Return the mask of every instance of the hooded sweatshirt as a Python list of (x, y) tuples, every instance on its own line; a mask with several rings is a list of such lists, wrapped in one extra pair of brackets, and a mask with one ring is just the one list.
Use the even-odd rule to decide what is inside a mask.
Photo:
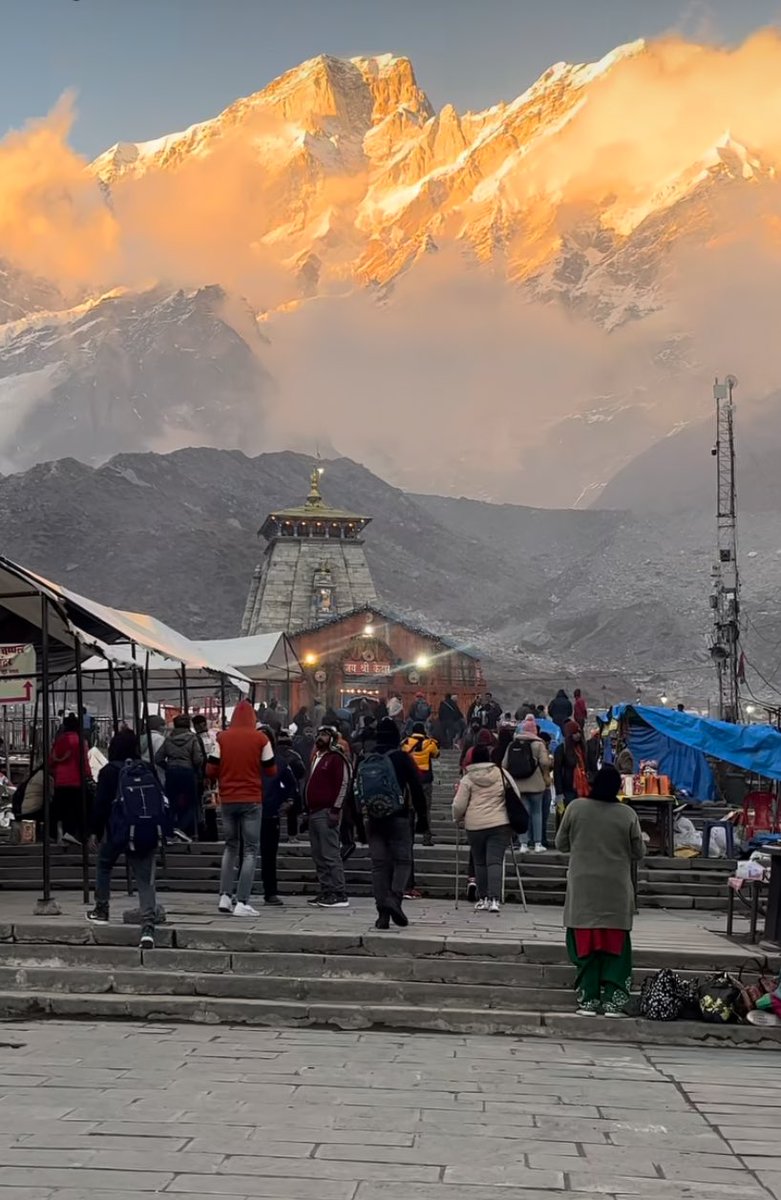
[(203, 750), (197, 737), (191, 730), (183, 728), (174, 728), (166, 737), (162, 745), (155, 755), (155, 761), (158, 766), (185, 768), (200, 772), (204, 762)]
[(518, 792), (517, 783), (497, 766), (491, 763), (478, 763), (468, 767), (459, 784), (452, 806), (453, 821), (458, 822), (462, 820), (467, 831), (509, 826), (509, 822), (505, 800), (505, 785), (509, 784)]
[(271, 778), (277, 775), (273, 748), (267, 736), (256, 728), (256, 717), (253, 707), (248, 701), (242, 700), (235, 708), (229, 728), (218, 733), (214, 753), (210, 755), (207, 771), (209, 777), (218, 781), (221, 804), (241, 803), (246, 804), (261, 804), (263, 796), (262, 775)]

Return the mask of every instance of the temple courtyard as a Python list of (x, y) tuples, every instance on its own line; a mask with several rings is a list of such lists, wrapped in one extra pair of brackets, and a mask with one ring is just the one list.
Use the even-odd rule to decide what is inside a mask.
[(0, 1025), (0, 1200), (139, 1200), (155, 1192), (178, 1197), (268, 1197), (277, 1200), (536, 1200), (635, 1197), (674, 1200), (781, 1197), (781, 1077), (775, 1051), (665, 1047), (663, 1029), (656, 1045), (594, 1045), (583, 1041), (273, 1028), (54, 1021)]

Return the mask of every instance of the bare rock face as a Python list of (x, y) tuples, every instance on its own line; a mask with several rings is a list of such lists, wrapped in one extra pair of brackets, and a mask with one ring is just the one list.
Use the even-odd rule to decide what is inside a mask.
[(55, 452), (88, 461), (101, 461), (121, 445), (130, 450), (198, 444), (220, 445), (229, 430), (230, 441), (257, 450), (262, 444), (265, 403), (271, 384), (262, 362), (265, 345), (251, 313), (239, 313), (217, 286), (189, 292), (120, 293), (102, 298), (62, 317), (39, 315), (7, 328), (0, 355), (0, 407), (6, 462), (18, 470)]
[[(322, 487), (327, 500), (374, 516), (366, 537), (367, 555), (381, 604), (425, 626), (477, 646), (497, 679), (624, 678), (610, 698), (634, 699), (634, 685), (683, 697), (707, 698), (711, 673), (707, 654), (710, 524), (695, 513), (639, 518), (625, 512), (548, 510), (404, 493), (349, 459), (327, 462)], [(68, 458), (0, 479), (0, 516), (5, 554), (76, 590), (120, 607), (152, 612), (193, 637), (232, 636), (238, 632), (253, 570), (261, 552), (255, 532), (270, 509), (301, 501), (313, 460), (288, 452), (248, 457), (242, 453), (200, 448), (166, 454), (125, 454), (95, 469)], [(781, 614), (773, 581), (778, 552), (775, 514), (756, 514), (744, 522), (746, 602), (766, 629), (781, 629)]]

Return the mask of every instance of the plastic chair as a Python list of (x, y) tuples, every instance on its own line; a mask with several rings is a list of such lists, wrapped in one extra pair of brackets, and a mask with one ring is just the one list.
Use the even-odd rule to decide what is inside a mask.
[(702, 830), (702, 856), (707, 858), (709, 855), (710, 839), (711, 831), (716, 828), (720, 828), (725, 831), (726, 851), (727, 858), (736, 858), (734, 826), (731, 821), (723, 820), (704, 820)]
[(747, 793), (743, 800), (742, 817), (742, 823), (744, 830), (744, 840), (750, 840), (756, 832), (770, 833), (778, 832), (774, 812), (775, 796), (770, 792), (764, 792), (756, 791)]

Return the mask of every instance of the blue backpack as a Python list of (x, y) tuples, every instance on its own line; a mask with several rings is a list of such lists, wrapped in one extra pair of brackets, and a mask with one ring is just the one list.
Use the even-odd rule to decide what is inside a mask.
[(389, 755), (375, 753), (371, 753), (361, 761), (356, 772), (355, 793), (361, 807), (368, 818), (375, 820), (379, 820), (402, 813), (405, 807), (404, 793)]
[(154, 850), (170, 833), (170, 810), (156, 771), (145, 762), (138, 760), (127, 760), (120, 769), (117, 789), (109, 819), (109, 837), (112, 845), (132, 853), (145, 854)]

